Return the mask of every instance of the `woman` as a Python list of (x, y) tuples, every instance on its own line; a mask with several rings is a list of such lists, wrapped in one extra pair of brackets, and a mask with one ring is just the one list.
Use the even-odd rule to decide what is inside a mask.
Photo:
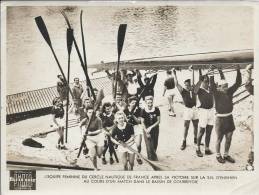
[[(101, 112), (99, 116), (102, 121), (103, 127), (104, 128), (106, 128), (109, 132), (112, 127), (113, 127), (114, 123), (114, 114), (112, 111), (112, 107), (111, 103), (107, 102), (103, 104)], [(115, 151), (114, 152), (114, 147), (112, 141), (111, 143), (110, 137), (106, 136), (104, 142), (104, 147), (102, 160), (102, 164), (107, 164), (107, 162), (105, 156), (106, 153), (109, 148), (110, 158), (110, 164), (113, 164), (114, 162), (113, 158), (112, 156)]]
[(111, 139), (114, 143), (119, 145), (118, 148), (118, 150), (121, 154), (121, 159), (123, 164), (124, 170), (133, 170), (135, 157), (135, 154), (131, 151), (122, 145), (126, 145), (136, 150), (136, 145), (134, 139), (134, 129), (132, 125), (126, 122), (126, 117), (123, 111), (118, 111), (115, 115), (115, 120), (116, 126), (113, 130), (111, 135)]
[[(128, 107), (124, 110), (124, 112), (127, 118), (127, 122), (133, 125), (135, 134), (136, 135), (135, 140), (137, 147), (138, 152), (140, 153), (141, 152), (141, 148), (143, 129), (141, 125), (140, 126), (141, 122), (141, 118), (140, 117), (141, 113), (141, 109), (136, 105), (137, 103), (137, 97), (133, 96), (129, 98), (128, 99), (128, 103), (129, 103)], [(138, 164), (142, 164), (142, 161), (139, 156), (137, 156), (137, 160)]]
[[(155, 153), (157, 149), (158, 145), (159, 130), (160, 118), (160, 111), (158, 107), (154, 107), (153, 102), (153, 96), (146, 96), (145, 98), (145, 102), (146, 106), (145, 107), (142, 111), (141, 117), (142, 119), (142, 124), (144, 128), (146, 134), (150, 141), (150, 143), (146, 143), (146, 146), (148, 155), (148, 159), (153, 160), (157, 160), (157, 157)], [(149, 152), (149, 147), (150, 149), (151, 152)]]
[(85, 133), (85, 131), (83, 131), (83, 126), (85, 126), (85, 130), (87, 128), (89, 120), (92, 116), (93, 114), (93, 117), (89, 127), (88, 128), (86, 143), (86, 145), (89, 150), (89, 155), (95, 169), (96, 170), (98, 170), (97, 165), (97, 156), (100, 158), (102, 154), (103, 150), (104, 142), (104, 135), (102, 132), (102, 121), (94, 114), (94, 110), (92, 106), (89, 106), (85, 108), (87, 116), (80, 122), (80, 126), (79, 124), (81, 131), (83, 137)]
[(58, 97), (57, 97), (53, 99), (53, 106), (51, 112), (52, 116), (53, 124), (54, 129), (52, 130), (56, 130), (59, 135), (58, 143), (56, 148), (65, 150), (67, 149), (65, 145), (64, 144), (64, 111), (63, 104), (60, 98)]

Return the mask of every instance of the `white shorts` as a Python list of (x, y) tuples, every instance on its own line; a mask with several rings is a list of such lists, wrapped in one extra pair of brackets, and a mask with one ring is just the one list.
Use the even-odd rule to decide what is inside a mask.
[(199, 108), (199, 126), (203, 128), (206, 128), (207, 125), (209, 125), (213, 126), (215, 122), (214, 118), (215, 114), (215, 112), (213, 108), (209, 109)]
[(198, 111), (196, 107), (190, 108), (184, 107), (183, 118), (185, 120), (189, 120), (187, 121), (194, 120), (198, 120)]
[[(125, 147), (121, 146), (123, 145), (118, 145), (117, 151), (120, 153), (123, 153), (128, 152), (128, 153), (132, 154), (135, 153), (131, 151)], [(131, 146), (129, 143), (129, 146), (133, 149), (137, 151), (137, 146), (135, 142), (132, 142)]]
[(174, 88), (175, 89), (170, 89), (166, 90), (166, 96), (169, 97), (177, 95), (176, 94), (176, 89)]
[(134, 128), (134, 134), (137, 135), (142, 135), (143, 133), (143, 129), (142, 125), (135, 125)]
[(89, 149), (94, 147), (96, 146), (100, 147), (104, 146), (104, 142), (105, 136), (103, 132), (102, 132), (97, 135), (91, 136), (87, 136), (86, 142), (85, 142), (87, 146)]

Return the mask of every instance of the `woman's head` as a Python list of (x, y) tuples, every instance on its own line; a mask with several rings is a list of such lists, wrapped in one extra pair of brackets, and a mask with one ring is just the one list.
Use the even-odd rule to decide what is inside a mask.
[(57, 106), (58, 105), (62, 105), (62, 101), (61, 101), (60, 97), (55, 97), (52, 102), (54, 106), (55, 104)]
[(92, 116), (94, 109), (92, 105), (88, 105), (90, 106), (86, 106), (85, 111), (86, 109), (87, 116), (90, 118)]
[(124, 112), (123, 111), (119, 111), (115, 113), (115, 122), (116, 122), (121, 125), (126, 121), (126, 116)]
[(146, 105), (150, 108), (153, 107), (153, 96), (147, 96), (145, 97), (145, 101)]
[(111, 112), (111, 108), (112, 106), (110, 102), (105, 102), (102, 107), (102, 111), (103, 113), (110, 114)]
[(130, 107), (134, 107), (135, 106), (137, 102), (137, 98), (135, 96), (131, 96), (133, 97), (128, 98), (128, 102)]

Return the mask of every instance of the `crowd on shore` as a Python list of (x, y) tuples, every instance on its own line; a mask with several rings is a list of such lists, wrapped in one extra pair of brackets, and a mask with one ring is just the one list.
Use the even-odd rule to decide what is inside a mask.
[[(177, 90), (181, 95), (184, 105), (183, 116), (183, 140), (180, 149), (185, 150), (189, 127), (192, 121), (193, 126), (194, 142), (196, 146), (196, 156), (201, 157), (213, 154), (210, 148), (211, 133), (214, 127), (216, 134), (216, 161), (219, 163), (235, 163), (235, 159), (230, 154), (231, 141), (235, 129), (235, 125), (232, 113), (234, 107), (233, 100), (233, 96), (242, 83), (242, 76), (238, 66), (236, 66), (236, 81), (231, 87), (227, 84), (223, 69), (217, 69), (220, 75), (220, 79), (216, 81), (212, 72), (214, 72), (213, 65), (205, 74), (199, 69), (199, 81), (195, 84), (192, 78), (185, 80), (183, 86), (179, 83), (176, 69), (167, 70), (167, 77), (163, 84), (156, 82), (157, 78), (157, 71), (150, 74), (141, 74), (139, 70), (129, 71), (121, 70), (119, 73), (106, 71), (108, 77), (112, 82), (113, 98), (104, 98), (101, 105), (96, 106), (98, 95), (102, 90), (85, 88), (80, 84), (79, 78), (74, 78), (74, 84), (71, 90), (73, 100), (68, 112), (76, 114), (82, 136), (87, 136), (86, 140), (83, 144), (83, 154), (89, 156), (95, 169), (98, 170), (97, 163), (97, 157), (101, 158), (103, 164), (107, 164), (107, 150), (109, 154), (109, 163), (113, 164), (114, 160), (122, 162), (124, 170), (133, 170), (135, 158), (138, 164), (143, 163), (139, 153), (143, 153), (141, 145), (146, 144), (147, 153), (148, 159), (157, 161), (156, 152), (159, 144), (159, 127), (161, 116), (159, 107), (154, 106), (154, 89), (155, 85), (160, 85), (164, 87), (163, 96), (167, 96), (169, 108), (168, 114), (172, 117), (176, 116), (174, 109), (174, 100)], [(64, 107), (67, 105), (67, 98), (69, 90), (62, 76), (58, 74), (57, 90), (60, 95), (53, 100), (52, 116), (54, 129), (58, 132), (59, 136), (57, 148), (61, 150), (68, 148), (64, 145), (65, 111)], [(245, 88), (253, 96), (252, 72), (253, 65), (248, 65), (246, 69)], [(248, 158), (248, 163), (253, 164), (253, 143), (251, 143), (251, 148)], [(201, 151), (201, 140), (205, 134), (205, 152)], [(225, 136), (224, 152), (221, 154), (221, 144)], [(198, 98), (200, 105), (196, 103)], [(253, 141), (253, 130), (251, 136)]]

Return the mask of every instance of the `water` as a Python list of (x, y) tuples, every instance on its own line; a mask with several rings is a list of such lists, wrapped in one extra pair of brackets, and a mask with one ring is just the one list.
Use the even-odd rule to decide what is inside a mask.
[[(83, 17), (87, 57), (88, 64), (92, 64), (102, 62), (116, 61), (117, 57), (117, 32), (119, 24), (124, 23), (128, 24), (121, 60), (146, 57), (213, 51), (253, 48), (253, 11), (252, 7), (233, 7), (229, 6), (223, 7), (212, 6), (208, 7), (204, 6), (196, 7), (185, 6), (180, 7), (166, 6), (162, 7), (158, 6), (154, 7), (149, 6), (129, 7), (107, 6), (109, 7), (74, 7), (65, 10), (72, 24), (79, 47), (81, 48), (81, 42), (79, 18), (81, 8), (84, 13)], [(65, 21), (59, 11), (67, 7), (9, 7), (7, 11), (7, 94), (11, 94), (29, 90), (52, 86), (56, 85), (56, 75), (60, 73), (48, 46), (41, 35), (35, 23), (34, 18), (41, 15), (46, 23), (54, 49), (63, 68), (66, 69), (67, 65), (66, 34), (66, 26)], [(85, 79), (77, 55), (73, 47), (71, 58), (71, 78), (77, 76), (81, 79)]]

